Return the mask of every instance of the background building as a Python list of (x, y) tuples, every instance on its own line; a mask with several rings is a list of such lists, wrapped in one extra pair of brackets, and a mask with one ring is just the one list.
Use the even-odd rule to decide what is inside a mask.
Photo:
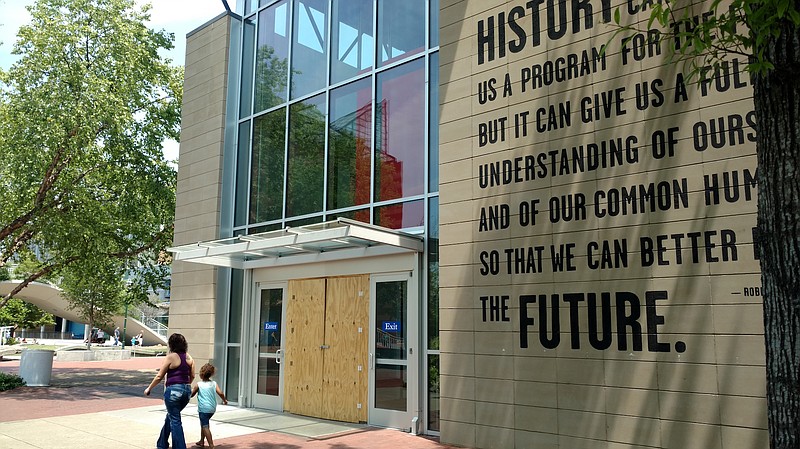
[[(226, 393), (244, 406), (259, 406), (309, 415), (424, 431), (438, 430), (438, 331), (437, 322), (438, 160), (437, 156), (438, 48), (437, 3), (420, 0), (404, 2), (288, 0), (243, 4), (241, 12), (216, 18), (187, 37), (186, 76), (176, 215), (176, 261), (173, 269), (170, 328), (187, 334), (195, 358), (213, 358), (222, 368)], [(199, 262), (225, 269), (181, 262)]]
[[(731, 60), (697, 87), (686, 80), (679, 64), (665, 64), (666, 50), (657, 33), (635, 33), (629, 42), (614, 34), (609, 2), (280, 0), (243, 3), (238, 13), (220, 16), (188, 36), (170, 320), (170, 329), (186, 333), (197, 359), (213, 358), (220, 367), (226, 392), (237, 404), (441, 434), (442, 441), (473, 447), (524, 448), (750, 448), (766, 446), (764, 359), (758, 255), (754, 240), (756, 190), (752, 93), (742, 61)], [(646, 25), (648, 11), (622, 5), (621, 22)]]

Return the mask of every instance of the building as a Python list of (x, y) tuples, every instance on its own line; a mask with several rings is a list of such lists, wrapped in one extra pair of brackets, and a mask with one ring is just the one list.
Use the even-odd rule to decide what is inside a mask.
[[(753, 235), (756, 192), (752, 92), (741, 61), (733, 60), (695, 87), (677, 64), (665, 64), (667, 51), (657, 32), (634, 33), (629, 41), (614, 35), (611, 4), (597, 0), (548, 2), (461, 0), (252, 0), (188, 34), (169, 328), (186, 334), (196, 359), (214, 359), (228, 397), (240, 405), (437, 434), (445, 442), (480, 448), (678, 447), (747, 448), (766, 446), (766, 410), (759, 268)], [(622, 23), (646, 22), (647, 15), (631, 2), (619, 8)]]

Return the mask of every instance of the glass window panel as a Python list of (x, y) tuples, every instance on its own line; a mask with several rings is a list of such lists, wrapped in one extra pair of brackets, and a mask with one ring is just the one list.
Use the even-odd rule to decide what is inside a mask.
[(245, 15), (254, 11), (257, 9), (258, 3), (254, 0), (244, 0), (243, 12)]
[(381, 226), (392, 229), (402, 229), (422, 226), (424, 223), (424, 202), (420, 200), (405, 203), (383, 206), (375, 208), (375, 224)]
[(407, 368), (403, 366), (376, 364), (375, 373), (375, 407), (383, 409), (402, 411), (406, 411), (407, 407)]
[(439, 365), (439, 355), (428, 355), (428, 429), (434, 431), (440, 431), (440, 414), (441, 408), (439, 400), (440, 396)]
[(439, 349), (439, 221), (438, 198), (432, 198), (429, 202), (429, 214), (427, 247), (428, 261), (428, 296), (427, 307), (428, 313), (427, 317), (428, 323), (428, 349), (434, 350)]
[(241, 334), (243, 302), (243, 281), (244, 271), (237, 269), (231, 269), (231, 276), (230, 301), (229, 311), (228, 343), (241, 343)]
[(378, 74), (376, 86), (375, 137), (375, 202), (417, 195), (424, 193), (425, 118), (425, 82), (424, 57)]
[(366, 78), (331, 91), (330, 98), (328, 175), (327, 208), (331, 210), (369, 203), (370, 191), (372, 114), (371, 91), (371, 78)]
[(249, 228), (247, 234), (249, 235), (278, 230), (284, 228), (280, 222), (275, 224), (267, 225)]
[(324, 143), (326, 122), (325, 117), (325, 95), (322, 94), (304, 101), (292, 104), (290, 108), (289, 131), (288, 168), (286, 210), (286, 217), (292, 217), (322, 211), (324, 180)]
[(346, 218), (369, 224), (371, 222), (370, 217), (370, 212), (368, 208), (366, 209), (362, 209), (350, 211), (346, 211), (330, 214), (328, 216), (328, 220), (334, 220), (340, 217), (342, 218)]
[(279, 396), (280, 366), (277, 362), (276, 358), (272, 357), (258, 358), (257, 389), (257, 393), (262, 395)]
[(226, 366), (227, 370), (225, 378), (225, 393), (230, 401), (238, 401), (240, 380), (240, 347), (227, 347), (227, 362)]
[(279, 392), (280, 368), (275, 357), (276, 352), (281, 348), (280, 338), (282, 323), (283, 289), (261, 289), (259, 332), (259, 351), (257, 381), (257, 393), (262, 394), (277, 396)]
[(425, 44), (425, 16), (426, 0), (378, 0), (378, 55), (379, 67), (400, 59), (423, 51)]
[(280, 348), (280, 338), (282, 323), (283, 289), (278, 288), (274, 289), (261, 289), (259, 342), (259, 353), (276, 353)]
[(244, 20), (243, 31), (242, 56), (241, 81), (241, 86), (239, 112), (239, 117), (241, 118), (251, 114), (252, 104), (253, 77), (254, 71), (255, 34), (256, 30), (255, 26), (255, 15)]
[(380, 359), (406, 360), (406, 324), (407, 281), (389, 281), (376, 283), (376, 316), (375, 320), (376, 326), (375, 341), (376, 357)]
[(286, 221), (286, 227), (297, 227), (315, 224), (323, 222), (322, 216), (315, 216), (317, 217), (312, 217), (290, 221)]
[(285, 109), (280, 109), (259, 117), (254, 120), (253, 146), (251, 166), (250, 223), (255, 223), (282, 218), (285, 147), (284, 141), (285, 127)]
[(280, 368), (275, 357), (276, 352), (281, 348), (280, 338), (282, 323), (283, 289), (261, 289), (259, 332), (259, 348), (257, 392), (263, 394), (277, 396), (279, 392)]
[(236, 186), (234, 212), (234, 226), (242, 226), (246, 224), (247, 213), (248, 183), (248, 170), (250, 166), (250, 122), (249, 120), (239, 125), (236, 171)]
[(292, 69), (291, 98), (297, 98), (322, 88), (326, 86), (327, 33), (328, 0), (295, 0), (293, 16)]
[(283, 0), (259, 12), (258, 35), (258, 43), (255, 66), (255, 93), (254, 108), (256, 113), (286, 102), (288, 70), (288, 22), (289, 18), (287, 1)]
[(331, 83), (334, 84), (357, 75), (371, 69), (373, 62), (374, 49), (373, 26), (373, 0), (333, 0), (332, 24), (331, 79)]
[(430, 48), (434, 48), (439, 46), (439, 8), (440, 10), (439, 0), (430, 0), (430, 25), (429, 29), (430, 37)]
[(429, 192), (437, 192), (439, 189), (439, 61), (438, 52), (431, 54), (429, 62), (429, 121), (428, 125), (429, 135), (428, 149), (429, 155)]

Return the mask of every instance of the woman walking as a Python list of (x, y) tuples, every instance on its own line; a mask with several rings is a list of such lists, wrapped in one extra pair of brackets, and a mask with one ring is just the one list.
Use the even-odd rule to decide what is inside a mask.
[(169, 352), (155, 377), (148, 387), (143, 391), (148, 397), (153, 388), (166, 377), (166, 386), (164, 392), (164, 403), (168, 412), (157, 443), (157, 449), (168, 449), (168, 436), (172, 433), (172, 449), (187, 449), (181, 421), (181, 412), (189, 401), (191, 394), (191, 384), (195, 375), (194, 362), (191, 356), (187, 353), (188, 345), (183, 335), (175, 332), (168, 339)]

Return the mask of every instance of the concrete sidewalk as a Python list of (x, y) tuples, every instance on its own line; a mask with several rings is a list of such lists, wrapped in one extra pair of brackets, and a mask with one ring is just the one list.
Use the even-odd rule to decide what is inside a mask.
[[(163, 358), (139, 358), (130, 360), (95, 362), (54, 362), (51, 387), (24, 387), (0, 393), (0, 447), (7, 449), (52, 449), (79, 442), (81, 446), (108, 448), (153, 448), (165, 417), (165, 409), (158, 390), (150, 397), (143, 396), (142, 391), (152, 378)], [(448, 449), (432, 439), (396, 431), (346, 423), (333, 422), (281, 413), (219, 405), (210, 427), (217, 447), (223, 448), (326, 449), (398, 449)], [(199, 439), (200, 429), (196, 406), (191, 402), (183, 412), (184, 435), (190, 448)], [(19, 361), (2, 361), (0, 371), (18, 373)]]

